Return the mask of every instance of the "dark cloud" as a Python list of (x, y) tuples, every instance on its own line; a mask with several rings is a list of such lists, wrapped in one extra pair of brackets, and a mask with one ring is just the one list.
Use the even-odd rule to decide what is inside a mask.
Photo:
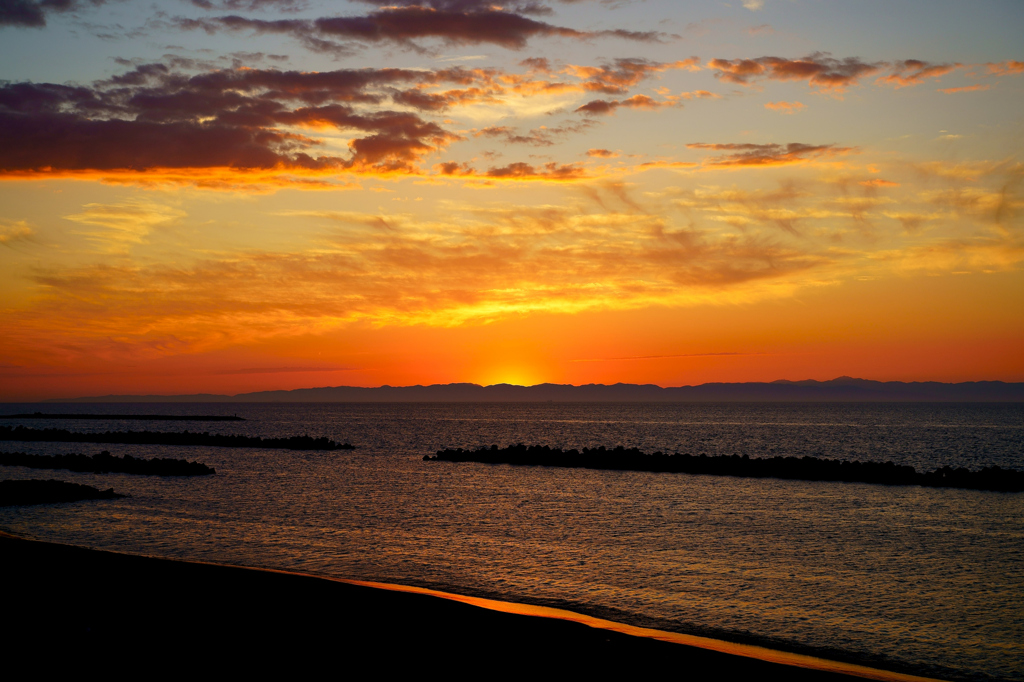
[(513, 49), (525, 47), (527, 39), (536, 35), (581, 38), (586, 34), (571, 29), (558, 27), (513, 13), (489, 8), (470, 12), (444, 10), (415, 6), (409, 6), (377, 11), (363, 17), (320, 18), (315, 21), (316, 28), (323, 35), (371, 42), (390, 41), (405, 43), (421, 38), (438, 38), (453, 44), (469, 44), (490, 43)]
[(303, 9), (307, 3), (303, 0), (188, 0), (193, 5), (203, 9), (225, 11), (238, 11), (242, 10), (251, 11), (266, 9), (293, 11)]
[(468, 164), (455, 162), (446, 162), (434, 165), (434, 169), (438, 174), (447, 176), (470, 177), (483, 179), (518, 180), (542, 180), (557, 181), (581, 179), (586, 177), (585, 170), (578, 164), (560, 164), (551, 162), (538, 166), (523, 162), (518, 162), (499, 167), (492, 167), (482, 174)]
[(852, 147), (838, 147), (833, 144), (825, 145), (809, 145), (801, 143), (773, 144), (730, 143), (726, 144), (688, 143), (686, 148), (733, 152), (711, 159), (705, 163), (714, 166), (768, 166), (789, 164), (806, 161), (813, 158), (838, 155), (853, 151)]
[[(409, 7), (413, 6), (426, 7), (437, 10), (453, 12), (475, 12), (489, 10), (495, 7), (497, 3), (490, 0), (354, 0), (362, 3), (382, 7)], [(532, 0), (514, 0), (510, 2), (500, 3), (504, 9), (521, 14), (546, 15), (553, 13), (551, 8), (539, 2)]]
[[(0, 87), (0, 167), (3, 171), (70, 170), (143, 170), (155, 168), (375, 168), (383, 170), (410, 170), (420, 156), (445, 146), (459, 137), (413, 113), (387, 110), (384, 94), (369, 91), (392, 83), (462, 81), (468, 72), (457, 69), (435, 72), (382, 69), (344, 70), (312, 73), (253, 69), (220, 70), (188, 76), (161, 64), (146, 64), (90, 87), (24, 83), (7, 84)], [(295, 130), (315, 130), (325, 128), (355, 131), (348, 158), (313, 153), (321, 141)], [(359, 105), (371, 105), (372, 112), (361, 111)]]
[(417, 89), (412, 89), (393, 93), (392, 97), (395, 102), (425, 111), (440, 111), (454, 105), (496, 101), (495, 96), (501, 94), (501, 88), (473, 88), (450, 90), (439, 93), (427, 93)]
[(90, 0), (83, 2), (76, 0), (1, 0), (0, 5), (0, 27), (7, 26), (42, 27), (46, 25), (46, 18), (49, 13), (56, 12), (64, 12), (74, 10), (83, 5), (101, 5), (105, 0)]
[(601, 100), (594, 100), (576, 109), (576, 111), (592, 115), (610, 114), (620, 107), (632, 108), (655, 109), (673, 104), (671, 101), (657, 101), (645, 95), (638, 94), (624, 100), (615, 100), (611, 101)]
[(535, 72), (550, 74), (552, 70), (550, 62), (547, 58), (539, 57), (533, 57), (522, 60), (518, 65), (523, 66), (535, 73)]
[(313, 51), (346, 54), (350, 49), (344, 41), (376, 43), (392, 42), (414, 49), (422, 49), (416, 41), (424, 39), (437, 39), (452, 45), (494, 44), (513, 50), (522, 49), (530, 38), (552, 36), (579, 39), (611, 37), (644, 42), (660, 41), (662, 36), (656, 32), (638, 32), (619, 30), (588, 32), (552, 25), (503, 8), (475, 3), (439, 2), (437, 6), (420, 4), (392, 4), (362, 16), (324, 17), (312, 20), (292, 19), (264, 20), (232, 15), (200, 19), (178, 18), (175, 23), (185, 30), (202, 30), (212, 34), (223, 30), (289, 34)]
[(434, 170), (440, 174), (448, 176), (471, 175), (475, 172), (473, 168), (466, 163), (452, 162), (442, 162), (434, 166)]
[(501, 167), (490, 168), (485, 175), (490, 178), (513, 179), (535, 179), (568, 180), (585, 177), (585, 172), (582, 167), (576, 164), (567, 164), (561, 165), (554, 162), (547, 163), (540, 167), (536, 167), (530, 164), (522, 162), (518, 162)]
[(269, 131), (232, 126), (189, 123), (156, 123), (115, 119), (93, 120), (74, 115), (53, 113), (36, 116), (13, 116), (3, 111), (1, 117), (4, 142), (0, 155), (0, 167), (3, 171), (48, 169), (71, 170), (94, 170), (215, 167), (252, 168), (272, 168), (280, 165), (311, 168), (329, 164), (340, 165), (340, 159), (314, 159), (304, 153), (290, 153), (287, 136)]
[(724, 81), (744, 85), (760, 79), (781, 80), (806, 80), (809, 84), (825, 90), (840, 92), (858, 83), (863, 79), (887, 70), (887, 74), (880, 76), (876, 81), (902, 87), (916, 85), (928, 78), (939, 77), (964, 66), (958, 63), (937, 64), (915, 59), (901, 60), (893, 62), (866, 62), (856, 57), (836, 60), (825, 53), (815, 53), (800, 59), (787, 59), (775, 57), (763, 57), (755, 59), (712, 59), (707, 66), (716, 72), (714, 76)]
[(716, 72), (715, 76), (723, 81), (745, 85), (755, 80), (765, 78), (773, 80), (806, 80), (810, 84), (826, 90), (841, 91), (857, 83), (863, 78), (879, 72), (883, 67), (884, 63), (869, 63), (856, 58), (835, 59), (823, 53), (816, 53), (801, 59), (787, 59), (775, 57), (763, 57), (755, 59), (737, 59), (733, 60), (713, 59), (708, 63), (708, 67)]

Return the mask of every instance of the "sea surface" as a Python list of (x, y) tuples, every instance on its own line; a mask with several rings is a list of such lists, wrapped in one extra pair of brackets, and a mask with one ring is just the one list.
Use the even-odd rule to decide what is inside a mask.
[[(1024, 494), (875, 485), (422, 461), (440, 448), (520, 443), (575, 448), (617, 445), (691, 454), (790, 455), (896, 462), (927, 471), (945, 465), (973, 468), (994, 465), (1024, 470), (1024, 404), (296, 404), (0, 404), (0, 424), (99, 432), (110, 430), (203, 431), (277, 437), (307, 434), (353, 443), (354, 451), (316, 452), (231, 448), (0, 442), (0, 450), (51, 454), (72, 452), (197, 459), (217, 469), (215, 477), (167, 478), (0, 467), (2, 479), (58, 478), (131, 494), (129, 499), (0, 509), (0, 530), (38, 539), (122, 552), (294, 570), (332, 576), (415, 585), (464, 594), (562, 607), (632, 624), (713, 636), (949, 679), (1024, 679)], [(1, 415), (33, 411), (119, 414), (238, 414), (245, 422), (70, 421), (16, 420)]]

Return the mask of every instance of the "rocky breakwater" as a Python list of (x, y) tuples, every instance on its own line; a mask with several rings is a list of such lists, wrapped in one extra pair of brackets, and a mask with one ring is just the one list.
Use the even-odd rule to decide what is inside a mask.
[(1024, 472), (994, 466), (972, 471), (964, 468), (943, 467), (930, 472), (917, 472), (913, 467), (887, 462), (867, 462), (809, 457), (789, 457), (753, 458), (746, 455), (698, 456), (687, 454), (645, 453), (635, 448), (618, 447), (609, 449), (604, 447), (563, 450), (546, 446), (515, 444), (502, 449), (495, 445), (474, 450), (460, 448), (437, 451), (435, 456), (425, 456), (424, 460), (435, 461), (544, 466), (666, 473), (677, 473), (816, 481), (853, 482), (892, 485), (917, 485), (926, 487), (971, 489), (1004, 492), (1024, 492)]

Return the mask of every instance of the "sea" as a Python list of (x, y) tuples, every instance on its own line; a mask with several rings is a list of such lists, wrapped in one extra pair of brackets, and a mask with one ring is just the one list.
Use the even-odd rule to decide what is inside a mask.
[[(113, 430), (191, 431), (271, 437), (322, 436), (357, 446), (351, 451), (300, 451), (242, 448), (0, 442), (0, 451), (50, 454), (73, 452), (194, 459), (216, 468), (215, 476), (168, 478), (0, 467), (1, 479), (58, 478), (131, 495), (119, 500), (0, 508), (0, 531), (41, 540), (134, 554), (290, 570), (321, 575), (427, 587), (455, 593), (564, 608), (630, 624), (726, 639), (951, 680), (1024, 680), (1024, 493), (656, 473), (423, 461), (441, 448), (521, 444), (568, 448), (624, 446), (697, 455), (802, 456), (903, 463), (924, 471), (947, 465), (974, 469), (995, 465), (1024, 471), (1024, 404), (562, 403), (385, 403), (51, 404), (0, 404), (0, 424), (94, 432)], [(244, 422), (20, 420), (2, 416), (37, 411), (56, 413), (238, 415)]]

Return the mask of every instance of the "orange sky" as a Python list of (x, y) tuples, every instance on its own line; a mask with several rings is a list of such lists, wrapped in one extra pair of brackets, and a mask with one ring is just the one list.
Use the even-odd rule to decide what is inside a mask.
[[(1024, 380), (1023, 61), (1012, 15), (1022, 18), (1020, 4), (992, 3), (958, 18), (895, 14), (873, 33), (837, 29), (874, 22), (869, 14), (832, 2), (803, 12), (781, 2), (699, 9), (668, 3), (549, 3), (551, 12), (536, 16), (526, 4), (461, 3), (464, 22), (400, 24), (406, 19), (455, 10), (439, 1), (374, 9), (364, 20), (386, 21), (373, 39), (350, 32), (345, 21), (317, 22), (338, 6), (312, 2), (282, 24), (260, 24), (280, 9), (273, 1), (241, 22), (187, 4), (158, 31), (140, 2), (85, 4), (4, 20), (0, 104), (0, 297), (6, 328), (0, 340), (0, 401), (117, 394), (229, 393), (314, 386), (449, 383), (652, 383), (662, 385), (854, 376), (883, 380)], [(350, 3), (343, 17), (365, 15), (366, 4)], [(60, 45), (56, 61), (40, 53), (43, 44)], [(947, 41), (955, 18), (970, 29)]]

